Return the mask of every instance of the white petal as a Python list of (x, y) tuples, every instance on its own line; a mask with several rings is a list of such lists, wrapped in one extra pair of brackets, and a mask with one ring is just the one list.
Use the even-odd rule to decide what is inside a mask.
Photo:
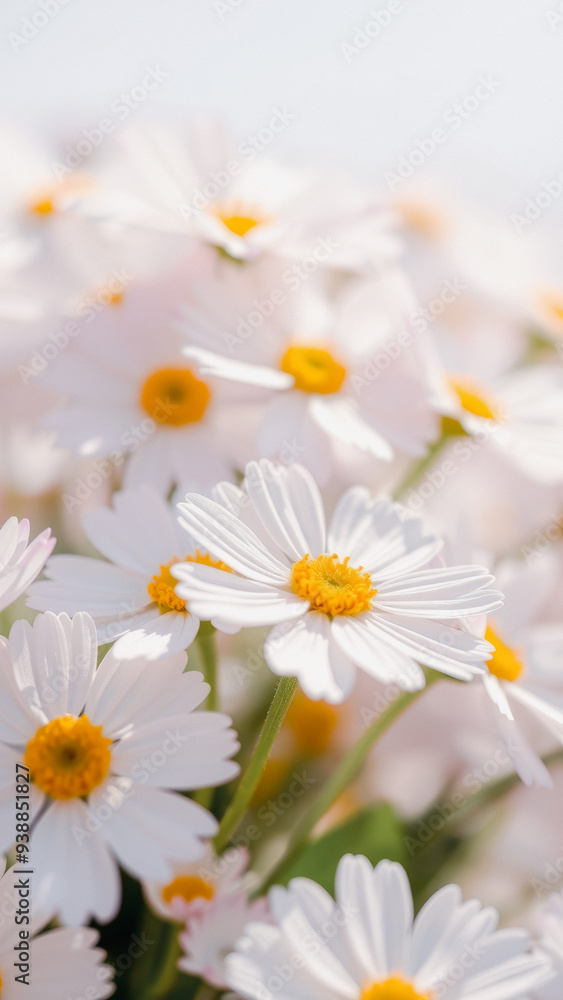
[(308, 553), (315, 557), (326, 550), (326, 532), (323, 503), (318, 487), (308, 471), (298, 464), (287, 467), (276, 465), (267, 460), (247, 463), (245, 474), (245, 483), (251, 501), (268, 533), (294, 563)]
[(297, 676), (304, 693), (313, 700), (323, 699), (331, 703), (341, 703), (350, 693), (355, 683), (355, 669), (347, 656), (340, 650), (331, 637), (331, 626), (327, 616), (319, 612), (309, 612), (296, 622), (279, 624), (270, 632), (264, 644), (264, 655), (270, 669), (280, 676)]

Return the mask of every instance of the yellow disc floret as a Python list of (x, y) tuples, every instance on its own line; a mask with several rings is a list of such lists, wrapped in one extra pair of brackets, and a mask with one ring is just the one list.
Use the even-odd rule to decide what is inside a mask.
[(170, 904), (174, 898), (179, 897), (183, 899), (185, 903), (190, 903), (196, 899), (202, 899), (211, 900), (214, 895), (214, 888), (212, 884), (199, 876), (195, 875), (182, 875), (175, 878), (166, 886), (162, 889), (162, 897), (165, 902)]
[(166, 613), (170, 611), (187, 611), (186, 602), (176, 595), (175, 588), (178, 584), (178, 580), (170, 573), (170, 568), (179, 562), (192, 562), (210, 566), (231, 573), (231, 568), (220, 560), (215, 560), (207, 553), (203, 553), (196, 549), (194, 554), (186, 556), (182, 559), (175, 557), (167, 563), (160, 566), (160, 573), (154, 575), (147, 588), (148, 595), (159, 605), (160, 613)]
[(336, 554), (329, 555), (323, 554), (312, 560), (308, 554), (292, 565), (291, 584), (294, 594), (311, 603), (311, 610), (321, 611), (332, 618), (339, 615), (354, 616), (370, 609), (372, 600), (378, 591), (372, 587), (370, 574), (364, 571), (362, 566), (355, 568), (348, 565), (349, 557), (340, 562)]
[(264, 220), (247, 215), (234, 213), (232, 214), (227, 211), (223, 213), (217, 213), (219, 218), (228, 229), (235, 235), (243, 237), (249, 232), (257, 226), (261, 224)]
[(163, 368), (150, 374), (141, 388), (140, 400), (142, 407), (157, 423), (173, 426), (182, 426), (199, 421), (203, 417), (211, 396), (210, 390), (206, 383), (195, 376), (189, 368)]
[(496, 648), (491, 660), (487, 661), (488, 670), (501, 680), (514, 681), (519, 678), (523, 670), (523, 664), (518, 654), (511, 647), (504, 643), (491, 626), (487, 626), (484, 638)]
[(373, 984), (362, 991), (360, 1000), (432, 1000), (432, 993), (419, 994), (413, 987), (412, 984), (407, 982), (400, 978), (394, 976), (381, 982)]
[(87, 716), (64, 715), (56, 718), (38, 730), (26, 747), (24, 761), (34, 783), (52, 798), (63, 800), (86, 796), (104, 781), (109, 769), (111, 760), (111, 740), (102, 735), (102, 726), (93, 726)]
[(295, 380), (295, 388), (310, 393), (329, 394), (339, 392), (346, 376), (346, 368), (338, 362), (328, 350), (316, 346), (294, 345), (288, 348), (280, 362), (281, 370), (293, 376)]
[(492, 420), (499, 419), (498, 407), (491, 400), (486, 398), (478, 384), (470, 379), (450, 379), (450, 386), (456, 395), (461, 406), (466, 412), (480, 417)]

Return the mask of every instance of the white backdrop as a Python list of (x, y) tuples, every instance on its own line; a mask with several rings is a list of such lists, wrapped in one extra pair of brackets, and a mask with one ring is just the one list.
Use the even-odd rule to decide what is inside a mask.
[[(164, 77), (139, 105), (126, 113), (129, 119), (190, 116), (199, 111), (219, 113), (231, 123), (239, 140), (263, 127), (276, 107), (296, 116), (275, 142), (275, 154), (294, 161), (327, 159), (377, 183), (437, 127), (446, 134), (418, 173), (446, 176), (459, 189), (510, 213), (563, 168), (563, 14), (556, 14), (560, 0), (309, 0), (71, 0), (58, 7), (59, 0), (4, 0), (0, 13), (0, 88), (4, 115), (65, 142), (78, 140), (83, 129), (91, 128), (142, 81), (148, 67)], [(481, 77), (490, 81), (487, 99), (473, 98)], [(462, 101), (466, 118), (456, 127), (453, 105)], [(559, 199), (549, 220), (563, 219), (563, 198)]]

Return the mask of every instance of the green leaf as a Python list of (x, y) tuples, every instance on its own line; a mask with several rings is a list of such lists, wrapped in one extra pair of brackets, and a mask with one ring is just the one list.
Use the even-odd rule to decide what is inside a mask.
[(311, 878), (330, 892), (333, 892), (335, 872), (339, 860), (345, 853), (364, 854), (374, 865), (384, 858), (405, 864), (408, 858), (404, 837), (404, 827), (389, 803), (380, 803), (368, 807), (306, 846), (294, 863), (284, 874), (282, 881), (285, 885), (292, 877), (303, 876)]

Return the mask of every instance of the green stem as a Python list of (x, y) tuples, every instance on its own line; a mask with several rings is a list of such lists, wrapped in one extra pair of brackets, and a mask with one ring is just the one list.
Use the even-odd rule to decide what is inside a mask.
[(146, 991), (142, 993), (142, 1000), (163, 1000), (168, 996), (176, 981), (178, 974), (177, 962), (181, 955), (181, 949), (178, 939), (182, 926), (178, 924), (164, 921), (161, 926), (158, 943), (158, 952), (159, 962), (154, 980), (148, 984)]
[[(413, 692), (405, 691), (398, 695), (389, 705), (368, 727), (357, 742), (342, 759), (314, 801), (312, 806), (302, 817), (293, 830), (282, 858), (262, 883), (258, 891), (262, 892), (279, 879), (305, 847), (315, 826), (349, 785), (360, 769), (368, 752), (384, 734), (398, 717), (417, 699), (422, 691), (418, 690)], [(434, 671), (426, 671), (427, 683), (424, 691), (442, 676)]]
[(197, 642), (201, 656), (205, 680), (209, 683), (211, 689), (206, 700), (206, 709), (209, 711), (216, 711), (218, 703), (217, 678), (217, 653), (215, 637), (215, 630), (213, 626), (204, 622), (200, 626), (197, 638)]
[(239, 783), (234, 798), (223, 816), (215, 841), (215, 848), (218, 853), (225, 848), (246, 810), (256, 790), (265, 767), (277, 733), (278, 733), (297, 688), (297, 678), (288, 677), (280, 680), (269, 709), (255, 749), (246, 770)]
[[(216, 711), (218, 706), (217, 675), (217, 652), (215, 636), (215, 628), (208, 622), (201, 622), (196, 642), (204, 678), (211, 687), (205, 703), (206, 711)], [(215, 788), (203, 788), (194, 793), (193, 797), (196, 802), (207, 809), (211, 809)]]
[(442, 433), (440, 437), (434, 442), (430, 446), (426, 454), (416, 463), (409, 469), (405, 477), (399, 484), (393, 492), (393, 499), (399, 500), (419, 481), (427, 470), (433, 463), (435, 459), (447, 443), (452, 439), (452, 435), (447, 433)]

